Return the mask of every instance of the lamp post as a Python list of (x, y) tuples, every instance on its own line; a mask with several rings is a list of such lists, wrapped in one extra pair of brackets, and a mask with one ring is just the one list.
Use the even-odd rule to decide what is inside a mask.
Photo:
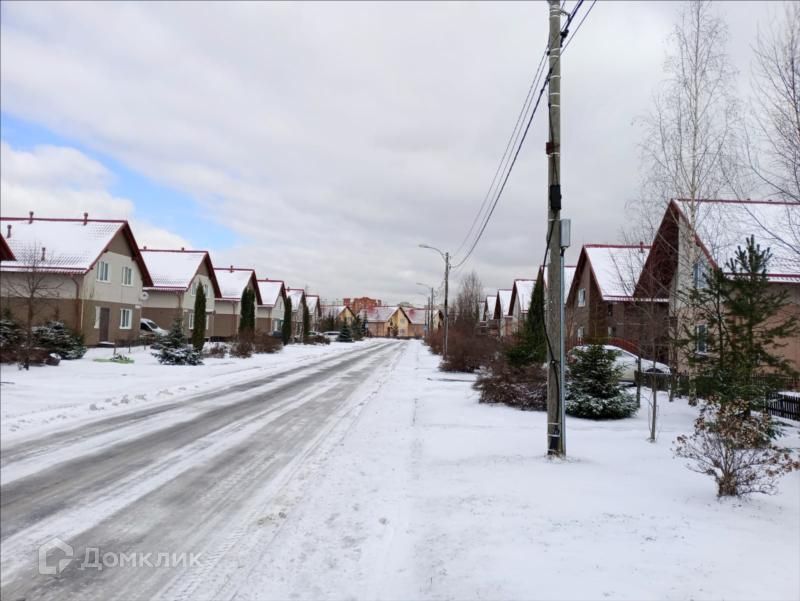
[(434, 288), (425, 284), (417, 282), (417, 285), (425, 288), (430, 290), (430, 295), (428, 301), (428, 309), (426, 319), (427, 317), (428, 331), (429, 336), (432, 333), (434, 321), (433, 316)]
[(448, 304), (449, 279), (450, 263), (450, 257), (449, 252), (444, 252), (437, 248), (423, 244), (419, 244), (419, 247), (429, 249), (438, 252), (444, 261), (445, 263), (445, 285), (444, 308), (444, 320), (445, 318), (444, 333), (443, 358), (446, 359), (448, 350), (448, 329), (449, 325)]

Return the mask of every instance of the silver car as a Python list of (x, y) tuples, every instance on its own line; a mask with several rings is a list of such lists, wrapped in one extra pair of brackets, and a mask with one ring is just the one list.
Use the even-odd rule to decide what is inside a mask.
[[(635, 382), (635, 376), (638, 366), (639, 357), (632, 353), (614, 345), (602, 345), (604, 349), (614, 351), (617, 353), (615, 364), (622, 369), (620, 380), (626, 382)], [(642, 373), (671, 374), (670, 368), (665, 364), (641, 357), (641, 369)], [(588, 347), (585, 346), (574, 347), (583, 350)]]

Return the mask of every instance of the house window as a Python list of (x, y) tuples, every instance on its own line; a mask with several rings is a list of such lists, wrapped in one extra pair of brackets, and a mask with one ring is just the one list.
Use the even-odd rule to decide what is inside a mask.
[(132, 321), (132, 310), (124, 308), (120, 312), (120, 329), (131, 329)]
[(188, 326), (190, 330), (194, 329), (194, 324), (195, 316), (194, 311), (189, 310), (188, 315)]
[(209, 291), (210, 291), (208, 282), (203, 284), (203, 285), (206, 298), (209, 298)]
[(586, 292), (585, 288), (580, 288), (578, 294), (578, 307), (584, 307), (586, 303)]
[(692, 270), (693, 285), (695, 289), (703, 289), (707, 287), (707, 279), (706, 275), (707, 271), (704, 261), (701, 259), (694, 263)]
[(695, 333), (696, 351), (699, 353), (707, 353), (707, 348), (708, 339), (707, 326), (704, 324), (700, 324), (695, 326)]
[(210, 314), (206, 313), (205, 322), (205, 329), (207, 333), (209, 329), (209, 315)]
[(125, 266), (122, 270), (122, 285), (127, 286), (132, 286), (133, 276), (133, 271), (131, 267)]
[(608, 337), (615, 337), (616, 335), (616, 328), (613, 326), (609, 326), (607, 329), (607, 333)]
[(97, 268), (97, 281), (102, 282), (110, 282), (110, 266), (108, 262), (104, 261), (99, 261)]
[(582, 327), (578, 327), (577, 332), (577, 336), (578, 340), (583, 340), (584, 336), (584, 327), (580, 326)]
[(197, 292), (198, 282), (199, 281), (195, 280), (192, 282), (191, 289), (191, 295), (194, 296), (195, 296)]

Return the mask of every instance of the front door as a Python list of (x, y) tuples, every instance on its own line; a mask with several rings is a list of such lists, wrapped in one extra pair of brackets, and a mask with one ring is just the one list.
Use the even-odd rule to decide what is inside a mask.
[(110, 308), (104, 307), (100, 309), (99, 337), (99, 342), (109, 342)]

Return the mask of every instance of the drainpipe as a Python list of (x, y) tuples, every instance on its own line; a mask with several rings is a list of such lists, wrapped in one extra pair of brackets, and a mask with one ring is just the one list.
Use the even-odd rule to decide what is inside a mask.
[(76, 301), (75, 303), (77, 314), (78, 331), (82, 334), (84, 334), (83, 330), (84, 320), (84, 300), (81, 291), (81, 282), (76, 275), (70, 275), (71, 278), (75, 286)]

